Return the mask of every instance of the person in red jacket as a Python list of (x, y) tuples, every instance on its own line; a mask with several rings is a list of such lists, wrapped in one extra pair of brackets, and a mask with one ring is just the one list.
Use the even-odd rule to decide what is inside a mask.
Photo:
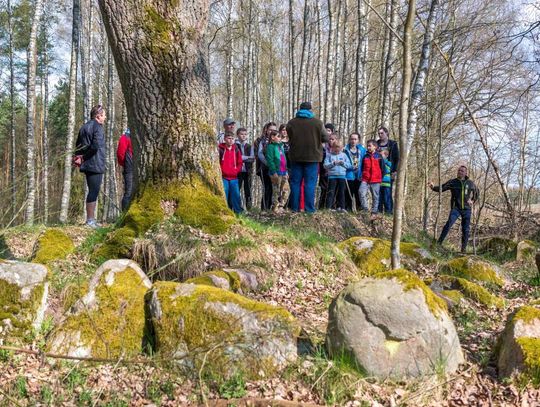
[(126, 211), (129, 206), (132, 197), (133, 187), (133, 151), (129, 128), (127, 128), (120, 138), (118, 143), (117, 152), (117, 156), (118, 164), (123, 168), (124, 190), (123, 197), (121, 203), (122, 211)]
[(360, 189), (360, 194), (361, 210), (368, 210), (368, 199), (367, 201), (368, 190), (371, 192), (372, 202), (371, 210), (372, 214), (378, 214), (380, 187), (382, 181), (383, 167), (383, 163), (382, 158), (377, 151), (378, 146), (376, 140), (369, 140), (367, 143), (367, 151), (362, 162), (362, 175)]
[(231, 132), (226, 132), (224, 136), (224, 142), (219, 145), (219, 154), (222, 177), (224, 188), (228, 206), (237, 214), (242, 212), (241, 198), (239, 189), (238, 176), (242, 169), (242, 154), (235, 142), (235, 135)]

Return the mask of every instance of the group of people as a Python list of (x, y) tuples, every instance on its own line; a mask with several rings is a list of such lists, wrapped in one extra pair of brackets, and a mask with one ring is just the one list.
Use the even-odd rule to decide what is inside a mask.
[[(398, 144), (389, 138), (388, 128), (380, 127), (378, 131), (379, 140), (369, 139), (364, 147), (360, 142), (360, 135), (355, 132), (349, 135), (347, 145), (343, 144), (332, 123), (325, 124), (314, 116), (310, 102), (303, 102), (292, 120), (278, 127), (273, 121), (265, 125), (260, 136), (251, 145), (247, 140), (248, 136), (246, 128), (240, 128), (235, 132), (235, 121), (228, 117), (223, 123), (223, 132), (218, 135), (218, 147), (224, 187), (229, 207), (238, 214), (244, 210), (241, 197), (242, 190), (246, 209), (252, 209), (252, 168), (255, 163), (255, 173), (261, 180), (263, 192), (261, 202), (261, 210), (280, 212), (287, 208), (293, 211), (305, 211), (309, 213), (316, 211), (315, 198), (317, 179), (320, 189), (318, 208), (342, 211), (369, 211), (373, 214), (383, 213), (391, 215), (393, 210), (392, 187), (399, 160)], [(368, 195), (372, 195), (369, 209)]]
[[(273, 122), (266, 123), (260, 136), (251, 144), (248, 140), (248, 131), (244, 128), (235, 129), (235, 120), (228, 118), (223, 123), (224, 131), (218, 135), (218, 149), (224, 189), (229, 207), (236, 213), (244, 211), (240, 191), (243, 191), (245, 206), (248, 210), (252, 208), (252, 181), (253, 167), (263, 186), (261, 209), (282, 212), (286, 207), (293, 211), (315, 212), (315, 192), (318, 179), (320, 188), (319, 208), (347, 211), (359, 210), (368, 211), (368, 194), (371, 194), (371, 214), (383, 213), (393, 214), (392, 188), (399, 162), (399, 152), (397, 143), (389, 138), (388, 128), (382, 127), (378, 128), (378, 139), (367, 140), (365, 148), (360, 142), (360, 135), (355, 132), (348, 137), (348, 143), (344, 147), (332, 123), (325, 124), (313, 114), (311, 103), (303, 101), (293, 119), (279, 127)], [(88, 191), (86, 198), (86, 224), (94, 229), (99, 226), (95, 218), (96, 203), (106, 168), (106, 151), (103, 124), (106, 119), (106, 111), (100, 104), (91, 109), (90, 120), (81, 127), (78, 135), (73, 163), (85, 175)], [(435, 192), (451, 191), (451, 211), (437, 243), (442, 244), (456, 220), (460, 217), (462, 230), (461, 251), (465, 253), (468, 240), (473, 206), (479, 195), (476, 185), (468, 177), (468, 168), (462, 165), (458, 169), (457, 177), (439, 186), (430, 182), (428, 186)], [(117, 155), (118, 163), (123, 168), (124, 192), (122, 200), (122, 211), (128, 208), (133, 192), (133, 153), (130, 130), (126, 129), (118, 141)]]

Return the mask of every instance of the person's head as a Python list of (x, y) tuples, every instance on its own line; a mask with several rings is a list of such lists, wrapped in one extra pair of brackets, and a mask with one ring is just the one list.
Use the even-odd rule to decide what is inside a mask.
[(331, 133), (328, 138), (328, 145), (331, 147), (338, 139), (338, 135), (335, 133)]
[(247, 129), (245, 128), (239, 128), (236, 133), (237, 135), (238, 140), (242, 141), (240, 142), (245, 142), (247, 139)]
[(279, 126), (279, 130), (278, 130), (281, 136), (283, 142), (288, 142), (288, 136), (286, 128), (286, 124), (282, 124)]
[(234, 144), (235, 140), (235, 136), (233, 132), (227, 131), (226, 130), (224, 137), (224, 141), (226, 145), (230, 147), (231, 146)]
[(223, 127), (225, 132), (233, 132), (234, 134), (235, 125), (236, 125), (235, 121), (231, 118), (228, 118), (223, 121)]
[(99, 124), (103, 124), (105, 122), (106, 118), (106, 114), (105, 110), (102, 105), (97, 105), (93, 107), (92, 108), (90, 114), (90, 119), (92, 120), (96, 120)]
[(337, 154), (339, 154), (342, 150), (342, 144), (340, 140), (335, 140), (335, 142), (331, 145), (331, 149), (332, 153)]
[(386, 159), (388, 159), (389, 153), (390, 152), (386, 149), (385, 149), (381, 151), (381, 156)]
[(275, 143), (279, 143), (281, 140), (281, 134), (276, 130), (272, 130), (269, 132), (269, 136), (270, 142)]
[(330, 136), (335, 130), (335, 126), (331, 123), (326, 123), (325, 126), (325, 130), (326, 130), (328, 135)]
[(389, 138), (389, 132), (387, 128), (383, 126), (382, 126), (378, 128), (378, 134), (379, 138), (382, 142), (386, 142)]
[(351, 133), (349, 137), (348, 143), (350, 147), (354, 147), (358, 145), (359, 141), (359, 134), (357, 133)]
[(457, 177), (460, 179), (464, 179), (468, 174), (468, 169), (466, 166), (462, 165), (458, 168)]
[(267, 123), (266, 123), (263, 129), (263, 133), (267, 136), (270, 137), (270, 132), (275, 131), (277, 131), (277, 126), (275, 122), (269, 122)]
[(306, 102), (302, 102), (299, 107), (300, 110), (312, 110), (312, 106), (311, 102), (310, 102), (304, 101)]
[(368, 152), (373, 153), (377, 150), (378, 146), (376, 141), (373, 139), (371, 139), (367, 141), (366, 147)]

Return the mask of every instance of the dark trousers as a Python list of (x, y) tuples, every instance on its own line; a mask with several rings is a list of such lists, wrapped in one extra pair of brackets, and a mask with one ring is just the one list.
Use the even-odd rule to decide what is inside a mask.
[(252, 208), (252, 172), (242, 172), (238, 175), (239, 187), (241, 193), (243, 188), (244, 193), (244, 197), (246, 208), (248, 210)]
[(86, 199), (86, 203), (92, 203), (97, 201), (100, 189), (103, 179), (103, 174), (87, 172), (85, 172), (86, 180), (88, 188), (88, 193)]
[(133, 189), (133, 171), (124, 169), (123, 173), (124, 185), (124, 191), (121, 203), (122, 211), (126, 211), (128, 208), (132, 197)]
[(461, 210), (457, 208), (453, 208), (450, 213), (448, 220), (443, 229), (440, 236), (438, 241), (441, 245), (443, 241), (444, 241), (448, 234), (450, 229), (458, 218), (461, 217), (462, 238), (461, 241), (461, 251), (465, 251), (468, 242), (470, 230), (471, 214), (471, 208)]
[(337, 209), (345, 209), (345, 198), (346, 180), (341, 178), (329, 178), (328, 185), (326, 207), (330, 208), (334, 207), (334, 203)]
[(261, 210), (270, 210), (272, 206), (272, 195), (273, 191), (271, 179), (268, 174), (267, 168), (263, 168), (258, 174), (261, 179), (263, 186), (263, 195), (261, 201)]
[(392, 214), (393, 212), (392, 186), (382, 186), (382, 184), (380, 189), (379, 208), (379, 212), (381, 213)]
[(359, 211), (361, 207), (360, 198), (360, 194), (359, 190), (361, 182), (357, 179), (353, 180), (347, 180), (347, 190), (345, 193), (345, 208), (348, 212), (353, 210), (353, 206), (352, 204), (354, 198), (355, 206), (356, 210)]
[(319, 209), (323, 209), (326, 208), (327, 195), (328, 185), (328, 176), (324, 175), (321, 173), (319, 176), (320, 198), (319, 196)]

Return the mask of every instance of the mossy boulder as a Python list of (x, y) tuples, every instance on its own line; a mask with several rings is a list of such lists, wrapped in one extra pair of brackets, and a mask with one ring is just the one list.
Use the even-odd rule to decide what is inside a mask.
[(518, 261), (530, 263), (534, 264), (536, 254), (538, 250), (538, 247), (536, 243), (530, 240), (524, 240), (517, 243), (516, 256), (516, 260)]
[(452, 259), (442, 265), (440, 269), (440, 273), (459, 277), (471, 281), (492, 284), (501, 287), (504, 285), (505, 281), (501, 270), (498, 266), (474, 256), (465, 256)]
[(53, 352), (72, 356), (109, 358), (130, 357), (140, 353), (145, 345), (151, 341), (145, 330), (145, 307), (144, 296), (151, 286), (151, 282), (137, 264), (130, 260), (109, 260), (99, 267), (88, 284), (88, 289), (82, 298), (76, 301), (65, 319), (55, 330), (49, 343), (49, 349)]
[(440, 275), (431, 285), (431, 287), (435, 292), (440, 293), (451, 291), (458, 291), (463, 294), (463, 296), (481, 305), (486, 306), (491, 308), (502, 309), (505, 307), (505, 300), (493, 294), (487, 289), (479, 284), (475, 283), (464, 278), (447, 275)]
[(199, 284), (211, 286), (235, 292), (247, 292), (256, 290), (258, 286), (257, 279), (255, 275), (244, 270), (238, 269), (224, 269), (220, 270), (216, 270), (207, 272), (199, 276), (186, 280), (185, 283)]
[[(370, 276), (380, 272), (386, 271), (391, 268), (391, 241), (368, 237), (353, 237), (339, 244), (340, 248), (348, 252), (354, 262), (362, 275)], [(415, 243), (401, 242), (400, 246), (402, 263), (407, 267), (412, 268), (419, 264), (427, 264), (433, 261), (433, 258), (429, 252)]]
[(47, 305), (49, 286), (47, 281), (48, 271), (46, 267), (40, 264), (27, 263), (5, 260), (0, 260), (0, 343), (8, 342), (15, 343), (22, 341), (27, 334), (41, 326)]
[(438, 297), (414, 274), (404, 270), (396, 270), (366, 278), (345, 288), (333, 301), (330, 307), (326, 342), (328, 350), (332, 356), (349, 355), (356, 363), (358, 368), (368, 374), (381, 378), (406, 378), (432, 374), (438, 372), (454, 372), (464, 360), (458, 337), (444, 301)]
[(496, 236), (485, 240), (481, 243), (479, 247), (478, 252), (482, 254), (487, 254), (498, 260), (504, 261), (509, 260), (514, 258), (516, 254), (517, 243), (511, 239)]
[(170, 360), (178, 366), (192, 372), (198, 372), (203, 366), (206, 374), (218, 373), (224, 378), (240, 372), (247, 377), (268, 377), (297, 358), (296, 339), (299, 333), (299, 327), (290, 313), (284, 309), (248, 299), (240, 295), (213, 286), (165, 282), (156, 282), (147, 296), (147, 301), (152, 327), (155, 337), (155, 349), (162, 358)]
[(36, 263), (47, 264), (50, 262), (57, 260), (61, 260), (74, 251), (75, 246), (70, 237), (59, 228), (52, 228), (44, 231), (37, 240), (32, 259), (32, 262)]
[(498, 349), (497, 361), (500, 377), (509, 377), (515, 374), (521, 374), (527, 379), (532, 381), (536, 386), (540, 385), (540, 309), (534, 306), (522, 306), (515, 312), (510, 315), (505, 328), (499, 340)]

